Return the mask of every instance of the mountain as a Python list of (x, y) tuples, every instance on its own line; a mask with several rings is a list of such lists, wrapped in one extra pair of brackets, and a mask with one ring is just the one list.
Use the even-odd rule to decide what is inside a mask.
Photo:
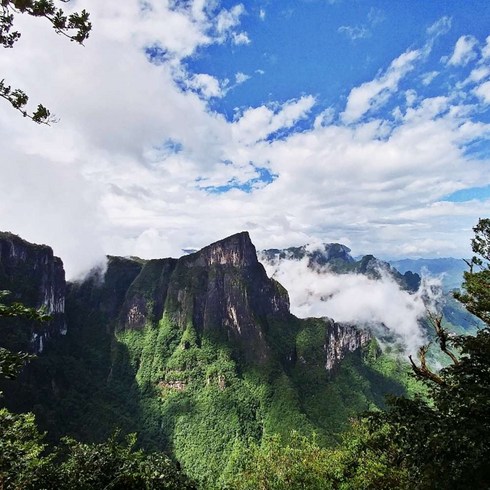
[(328, 243), (317, 246), (304, 245), (299, 247), (292, 247), (285, 249), (270, 249), (261, 251), (259, 255), (261, 260), (270, 264), (275, 265), (284, 260), (306, 260), (310, 269), (322, 269), (337, 274), (362, 274), (373, 279), (380, 279), (382, 274), (387, 274), (397, 282), (402, 288), (412, 292), (417, 290), (420, 284), (420, 276), (408, 269), (402, 274), (387, 262), (378, 259), (371, 255), (364, 256), (358, 260), (354, 259), (350, 254), (351, 250), (347, 246), (337, 243)]
[(440, 278), (443, 292), (442, 311), (445, 321), (451, 330), (459, 334), (464, 333), (475, 334), (478, 328), (483, 328), (484, 324), (480, 319), (473, 315), (457, 301), (454, 298), (453, 291), (460, 289), (464, 279), (464, 272), (468, 271), (468, 266), (463, 259), (447, 258), (436, 258), (432, 259), (403, 259), (395, 261), (390, 261), (391, 265), (402, 272), (410, 270), (423, 276), (427, 274)]
[(33, 322), (25, 322), (16, 321), (23, 334), (12, 336), (7, 331), (0, 330), (5, 345), (13, 350), (24, 348), (29, 343), (29, 350), (35, 353), (41, 353), (47, 340), (53, 337), (66, 334), (66, 326), (64, 314), (66, 285), (63, 264), (60, 258), (54, 256), (51, 248), (44, 245), (34, 245), (11, 233), (0, 232), (0, 289), (12, 292), (6, 300), (13, 302), (20, 300), (30, 307), (41, 308), (51, 316), (51, 320), (45, 324), (39, 325)]
[(442, 284), (445, 291), (450, 291), (454, 289), (459, 289), (463, 281), (463, 273), (469, 269), (463, 259), (447, 258), (434, 258), (432, 259), (409, 259), (391, 260), (389, 263), (402, 273), (411, 271), (420, 275), (426, 272), (436, 276), (441, 276), (442, 280)]
[[(39, 424), (53, 441), (66, 434), (88, 441), (103, 439), (118, 426), (123, 432), (138, 432), (141, 447), (168, 451), (203, 488), (215, 488), (225, 483), (237, 464), (245, 446), (277, 432), (287, 440), (293, 429), (308, 436), (314, 431), (320, 444), (328, 445), (336, 441), (354, 414), (383, 404), (384, 393), (403, 393), (405, 366), (382, 355), (376, 342), (368, 331), (326, 318), (299, 319), (290, 313), (288, 293), (279, 283), (268, 277), (247, 232), (243, 232), (212, 244), (199, 251), (177, 259), (142, 260), (134, 258), (108, 257), (107, 268), (94, 270), (84, 281), (65, 284), (60, 260), (54, 257), (50, 248), (31, 244), (9, 234), (0, 234), (2, 289), (11, 288), (14, 298), (36, 305), (66, 305), (52, 310), (57, 321), (43, 330), (43, 352), (32, 333), (32, 325), (16, 326), (2, 319), (0, 327), (18, 348), (40, 352), (16, 381), (2, 381), (0, 388), (6, 394), (2, 402), (15, 411), (34, 411)], [(55, 296), (55, 303), (45, 300)]]

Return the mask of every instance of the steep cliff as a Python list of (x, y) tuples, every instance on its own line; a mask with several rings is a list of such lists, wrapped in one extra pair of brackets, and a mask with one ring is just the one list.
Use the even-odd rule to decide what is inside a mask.
[(65, 307), (65, 296), (66, 290), (65, 275), (61, 259), (54, 256), (51, 247), (32, 244), (11, 233), (0, 232), (0, 289), (11, 291), (8, 300), (15, 301), (20, 301), (31, 307), (42, 308), (53, 317), (49, 322), (39, 325), (33, 322), (15, 322), (16, 331), (11, 330), (4, 319), (1, 326), (7, 340), (6, 346), (15, 349), (23, 349), (38, 353), (42, 352), (47, 340), (52, 337), (66, 334)]
[(178, 259), (164, 259), (147, 261), (128, 291), (120, 318), (120, 328), (138, 328), (164, 319), (182, 332), (190, 328), (195, 334), (195, 340), (199, 344), (203, 336), (212, 337), (217, 341), (228, 342), (237, 346), (244, 357), (251, 361), (261, 362), (266, 360), (270, 349), (265, 338), (269, 320), (286, 320), (289, 316), (289, 305), (287, 293), (279, 284), (268, 278), (262, 265), (258, 262), (255, 249), (248, 234), (243, 232), (212, 244), (198, 252)]
[(352, 325), (340, 324), (330, 320), (326, 329), (326, 336), (325, 343), (323, 347), (325, 352), (325, 369), (328, 371), (338, 368), (342, 360), (351, 352), (355, 352), (368, 345), (372, 338), (371, 334), (366, 330), (359, 329)]

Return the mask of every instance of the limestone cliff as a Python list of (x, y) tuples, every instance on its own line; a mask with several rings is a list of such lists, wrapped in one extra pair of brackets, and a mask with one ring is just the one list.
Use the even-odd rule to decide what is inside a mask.
[(42, 308), (53, 317), (49, 322), (41, 325), (31, 322), (21, 322), (17, 328), (22, 330), (16, 335), (11, 334), (13, 348), (27, 349), (37, 353), (41, 352), (47, 339), (54, 336), (66, 334), (65, 309), (65, 294), (66, 288), (65, 275), (61, 259), (54, 256), (51, 247), (32, 244), (11, 233), (1, 233), (0, 235), (0, 289), (10, 291), (9, 300), (22, 302), (28, 306), (38, 308)]
[[(116, 314), (118, 330), (139, 329), (156, 324), (164, 318), (183, 332), (190, 327), (195, 333), (197, 343), (204, 335), (234, 346), (242, 357), (248, 361), (261, 363), (267, 361), (273, 352), (291, 367), (296, 361), (294, 336), (297, 332), (307, 327), (307, 323), (293, 317), (289, 311), (289, 298), (286, 290), (273, 279), (268, 278), (247, 232), (242, 232), (212, 244), (197, 252), (175, 259), (168, 258), (145, 261), (127, 291), (120, 313)], [(324, 341), (317, 347), (323, 350), (323, 364), (328, 371), (337, 366), (346, 354), (364, 346), (370, 338), (367, 332), (325, 319), (324, 324)], [(344, 257), (348, 249), (342, 245), (330, 249), (330, 257)], [(282, 351), (279, 347), (288, 335), (290, 340)], [(114, 263), (113, 268), (123, 265)]]
[(325, 367), (327, 371), (334, 370), (348, 353), (357, 351), (368, 344), (372, 337), (368, 330), (363, 330), (351, 325), (337, 323), (329, 319), (325, 319), (327, 325), (325, 343), (323, 347), (325, 355)]
[(120, 328), (141, 328), (147, 323), (161, 320), (164, 315), (183, 331), (190, 326), (196, 331), (198, 339), (203, 335), (211, 335), (223, 341), (235, 343), (247, 359), (258, 361), (266, 359), (269, 349), (265, 337), (269, 320), (286, 319), (289, 315), (289, 302), (287, 293), (279, 284), (268, 278), (263, 266), (258, 262), (255, 249), (247, 232), (243, 232), (212, 244), (195, 253), (177, 259), (148, 260), (128, 290), (120, 319)]

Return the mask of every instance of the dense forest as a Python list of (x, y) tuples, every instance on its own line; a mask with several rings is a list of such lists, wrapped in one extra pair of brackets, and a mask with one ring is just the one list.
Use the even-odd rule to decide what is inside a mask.
[[(1, 410), (0, 475), (2, 488), (198, 488), (274, 489), (285, 488), (337, 489), (366, 488), (487, 488), (490, 477), (488, 468), (490, 395), (490, 330), (483, 327), (475, 336), (450, 334), (437, 316), (433, 316), (434, 342), (447, 361), (445, 368), (435, 371), (427, 360), (427, 347), (420, 350), (418, 360), (403, 361), (380, 352), (374, 338), (365, 338), (354, 352), (347, 352), (335, 370), (327, 374), (315, 346), (324, 341), (325, 324), (319, 320), (300, 321), (291, 316), (269, 320), (267, 334), (270, 344), (227, 342), (215, 332), (208, 336), (189, 322), (184, 308), (174, 308), (183, 324), (167, 312), (155, 324), (145, 320), (143, 329), (121, 329), (108, 336), (104, 323), (110, 312), (95, 308), (102, 284), (96, 276), (88, 282), (72, 285), (67, 297), (76, 294), (66, 314), (73, 333), (52, 341), (37, 358), (2, 347), (0, 363), (6, 406)], [(461, 292), (456, 298), (488, 325), (489, 300), (490, 220), (479, 220), (472, 243), (474, 255)], [(3, 336), (27, 322), (41, 325), (51, 320), (44, 312), (14, 301), (4, 291), (0, 308)], [(170, 265), (153, 262), (138, 282), (132, 282), (133, 293), (146, 294), (151, 274)], [(308, 360), (309, 365), (288, 361), (293, 341), (296, 357)], [(247, 283), (233, 272), (237, 291), (258, 283)], [(203, 279), (192, 277), (191, 285), (199, 294)], [(270, 294), (283, 297), (283, 291), (272, 283)], [(125, 274), (134, 275), (134, 264), (126, 263)], [(32, 406), (37, 415), (21, 412), (25, 406)], [(172, 302), (172, 278), (166, 300)], [(180, 287), (189, 279), (177, 274)], [(392, 392), (385, 404), (380, 393)], [(122, 286), (122, 275), (112, 284)], [(91, 325), (77, 324), (76, 317)], [(85, 305), (91, 305), (89, 321)], [(183, 270), (189, 272), (190, 257)], [(246, 356), (251, 344), (255, 351)]]

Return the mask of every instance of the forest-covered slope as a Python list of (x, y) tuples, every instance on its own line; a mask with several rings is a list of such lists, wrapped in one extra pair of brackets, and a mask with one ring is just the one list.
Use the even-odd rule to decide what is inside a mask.
[[(66, 335), (54, 336), (47, 342), (43, 353), (26, 368), (18, 380), (2, 382), (6, 406), (17, 411), (34, 411), (40, 425), (54, 441), (66, 433), (88, 441), (105, 439), (117, 426), (125, 432), (138, 431), (140, 446), (168, 451), (179, 461), (186, 472), (206, 487), (220, 486), (232, 475), (246, 447), (266, 436), (280, 434), (287, 441), (293, 429), (308, 436), (315, 432), (320, 445), (333, 444), (355, 413), (382, 405), (384, 392), (402, 393), (404, 367), (382, 356), (369, 332), (328, 319), (299, 319), (290, 314), (287, 291), (278, 283), (268, 277), (246, 232), (215, 243), (196, 253), (177, 259), (140, 260), (109, 257), (106, 271), (96, 271), (83, 282), (67, 285), (64, 317), (67, 327)], [(8, 284), (16, 284), (13, 278), (28, 281), (29, 273), (25, 267), (8, 270)], [(22, 298), (22, 290), (14, 292)]]

